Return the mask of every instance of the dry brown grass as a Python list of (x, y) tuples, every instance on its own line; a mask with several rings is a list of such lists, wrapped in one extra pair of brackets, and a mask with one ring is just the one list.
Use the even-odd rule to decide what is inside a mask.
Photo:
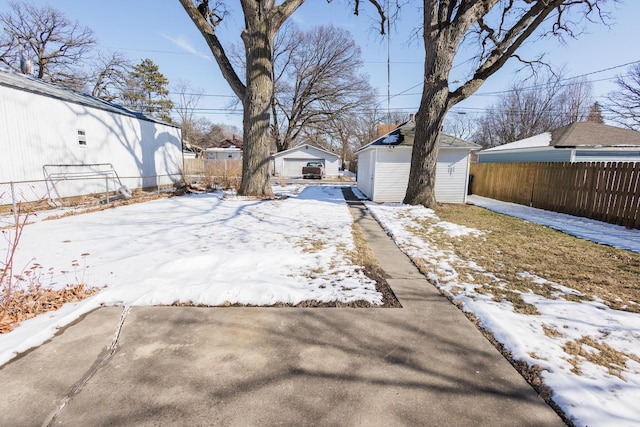
[(384, 277), (384, 272), (381, 268), (371, 248), (365, 238), (361, 228), (355, 220), (352, 225), (352, 234), (355, 246), (355, 250), (350, 252), (349, 256), (352, 262), (356, 265), (363, 266), (363, 271), (365, 275), (371, 279), (376, 281), (376, 288), (383, 296), (383, 307), (400, 308), (401, 305), (386, 281)]
[[(480, 284), (487, 287), (486, 292), (509, 299), (509, 293), (533, 292), (549, 298), (561, 298), (577, 301), (599, 297), (611, 308), (640, 313), (640, 254), (633, 253), (586, 241), (546, 227), (492, 212), (475, 206), (455, 205), (441, 205), (436, 213), (441, 220), (463, 225), (483, 231), (483, 235), (478, 237), (462, 237), (453, 239), (439, 233), (428, 237), (435, 243), (452, 251), (461, 259), (474, 261), (492, 274), (508, 283), (508, 288), (498, 290), (494, 281), (470, 271)], [(549, 284), (538, 284), (518, 273), (527, 272), (579, 292), (573, 294), (561, 293)], [(461, 275), (466, 271), (458, 270)]]
[[(0, 261), (0, 333), (8, 333), (24, 321), (49, 311), (56, 310), (66, 303), (80, 301), (96, 293), (99, 289), (87, 287), (84, 283), (84, 275), (86, 264), (81, 265), (78, 260), (72, 260), (74, 278), (73, 283), (62, 289), (49, 289), (42, 283), (47, 276), (50, 280), (53, 276), (53, 267), (46, 271), (40, 264), (34, 262), (19, 271), (14, 264), (14, 257), (23, 231), (28, 219), (28, 215), (21, 215), (21, 209), (19, 205), (18, 210), (19, 222), (14, 226), (13, 233), (2, 229), (2, 236), (8, 242), (4, 261)], [(85, 262), (89, 253), (80, 255)], [(65, 276), (71, 271), (61, 271)]]
[(587, 336), (575, 340), (568, 341), (563, 345), (563, 349), (566, 354), (572, 356), (568, 360), (573, 367), (572, 372), (577, 375), (581, 375), (580, 365), (584, 359), (589, 362), (603, 367), (607, 369), (609, 374), (616, 376), (622, 379), (622, 374), (627, 368), (625, 363), (630, 359), (640, 364), (640, 359), (632, 354), (624, 353), (614, 349), (605, 343), (599, 342)]

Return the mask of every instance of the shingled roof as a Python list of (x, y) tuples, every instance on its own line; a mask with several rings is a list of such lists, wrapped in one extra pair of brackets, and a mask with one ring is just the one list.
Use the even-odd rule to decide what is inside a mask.
[(232, 137), (212, 144), (208, 148), (216, 148), (221, 149), (236, 148), (243, 149), (243, 140), (238, 137), (237, 135), (233, 134)]
[[(371, 146), (413, 146), (415, 135), (415, 121), (410, 120), (402, 124), (398, 125), (395, 129), (388, 133), (364, 146), (356, 151), (360, 151)], [(441, 132), (439, 140), (439, 148), (460, 148), (477, 149), (481, 147), (476, 144)]]
[(566, 126), (557, 129), (551, 132), (551, 140), (549, 145), (560, 148), (577, 147), (609, 147), (632, 146), (640, 146), (640, 132), (593, 122), (575, 122)]

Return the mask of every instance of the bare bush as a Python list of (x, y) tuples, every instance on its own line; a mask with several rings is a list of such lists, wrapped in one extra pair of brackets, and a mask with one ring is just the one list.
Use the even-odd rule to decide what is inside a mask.
[[(29, 215), (20, 215), (20, 207), (18, 207), (18, 214), (19, 220), (13, 229), (2, 230), (2, 234), (7, 242), (7, 247), (4, 261), (0, 262), (0, 333), (8, 333), (22, 322), (46, 312), (56, 310), (66, 303), (80, 301), (98, 292), (97, 288), (88, 287), (84, 282), (84, 273), (86, 269), (86, 257), (90, 254), (82, 254), (83, 264), (76, 260), (72, 260), (73, 273), (74, 277), (73, 282), (62, 289), (50, 289), (42, 283), (48, 280), (50, 285), (53, 279), (54, 269), (50, 268), (45, 271), (44, 267), (33, 260), (18, 272), (15, 268), (14, 257)], [(71, 271), (62, 271), (61, 273), (66, 276)]]

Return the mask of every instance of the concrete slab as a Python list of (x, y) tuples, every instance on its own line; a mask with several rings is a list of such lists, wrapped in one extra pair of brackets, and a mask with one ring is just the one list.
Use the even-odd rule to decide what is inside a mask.
[(430, 425), (467, 426), (558, 426), (565, 425), (503, 357), (462, 314), (430, 285), (363, 209), (353, 210), (404, 308), (396, 309), (352, 309), (136, 307), (127, 312), (113, 353), (107, 351), (120, 324), (122, 308), (102, 308), (90, 314), (47, 343), (0, 368), (0, 381), (9, 391), (0, 402), (0, 425), (22, 426), (41, 425), (87, 426), (208, 425), (242, 426), (257, 425), (347, 425), (351, 426)]
[(73, 324), (63, 329), (50, 341), (22, 355), (0, 368), (0, 382), (4, 391), (0, 404), (0, 426), (27, 426), (40, 425), (51, 417), (59, 407), (65, 398), (83, 378), (109, 346), (112, 340), (122, 312), (122, 307), (111, 307), (97, 310), (87, 314)]
[(75, 426), (100, 425), (382, 425), (536, 426), (563, 424), (512, 368), (457, 310), (425, 310), (422, 316), (400, 309), (264, 309), (246, 308), (222, 309), (162, 307), (139, 308), (132, 308), (121, 335), (118, 352), (65, 408), (55, 420), (55, 425)]

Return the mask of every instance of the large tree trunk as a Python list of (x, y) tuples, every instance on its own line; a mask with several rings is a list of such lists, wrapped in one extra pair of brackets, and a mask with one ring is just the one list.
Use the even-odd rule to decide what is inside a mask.
[[(430, 208), (436, 208), (435, 187), (439, 135), (446, 115), (449, 109), (449, 94), (448, 77), (456, 51), (457, 45), (451, 43), (446, 30), (432, 29), (431, 33), (425, 30), (425, 80), (419, 109), (416, 115), (416, 125), (410, 172), (407, 191), (405, 196), (404, 203), (414, 205), (423, 205)], [(425, 18), (425, 23), (430, 21)]]
[(403, 203), (414, 205), (423, 205), (430, 208), (435, 208), (436, 204), (435, 193), (435, 178), (439, 136), (447, 110), (446, 104), (448, 89), (445, 87), (438, 90), (424, 90), (420, 107), (415, 118), (416, 123), (414, 143), (412, 153), (409, 180), (406, 194)]
[(273, 193), (270, 182), (270, 147), (271, 143), (270, 126), (270, 113), (273, 90), (272, 74), (273, 68), (272, 60), (274, 31), (272, 25), (266, 14), (261, 11), (259, 2), (243, 2), (246, 26), (242, 36), (246, 53), (246, 91), (243, 103), (244, 115), (243, 122), (244, 140), (242, 181), (239, 191), (241, 195), (261, 197), (272, 197)]

